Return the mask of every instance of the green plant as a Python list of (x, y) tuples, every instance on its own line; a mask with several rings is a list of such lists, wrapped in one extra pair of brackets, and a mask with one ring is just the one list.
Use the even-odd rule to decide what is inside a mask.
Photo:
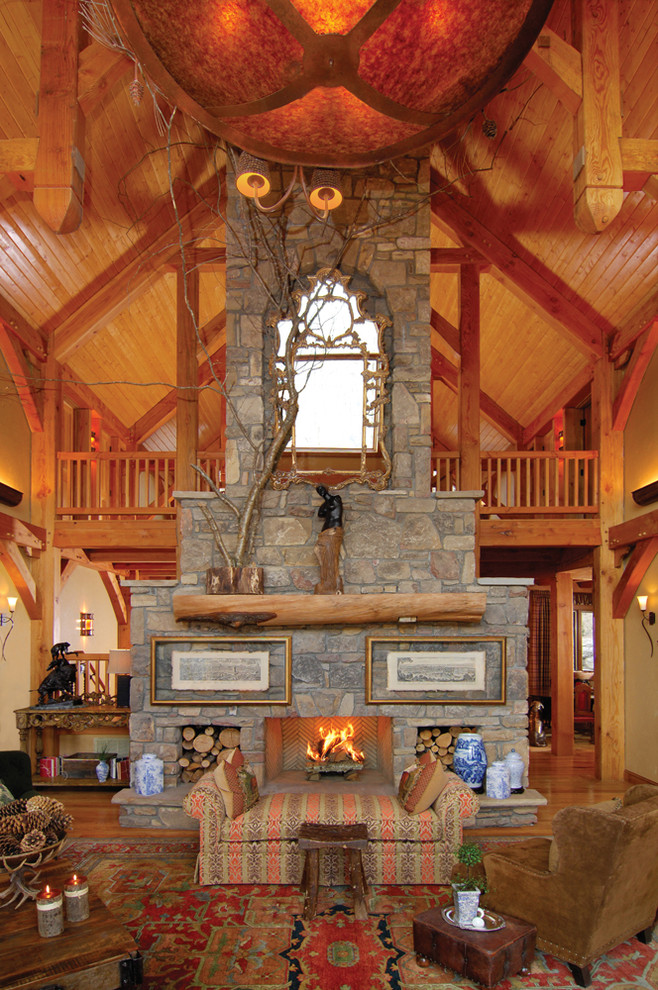
[(109, 748), (107, 742), (102, 742), (97, 746), (96, 755), (98, 762), (107, 762), (107, 758), (109, 753)]
[(482, 893), (486, 893), (489, 889), (487, 879), (483, 869), (474, 872), (474, 868), (482, 866), (482, 849), (477, 843), (464, 842), (457, 851), (457, 860), (465, 869), (465, 875), (462, 871), (453, 881), (453, 886), (459, 890), (478, 890)]

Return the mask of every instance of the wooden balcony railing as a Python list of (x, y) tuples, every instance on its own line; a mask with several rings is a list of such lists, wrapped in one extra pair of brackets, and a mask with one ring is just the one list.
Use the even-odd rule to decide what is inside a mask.
[[(57, 514), (59, 518), (98, 519), (118, 517), (125, 519), (175, 517), (176, 509), (172, 494), (175, 489), (175, 452), (117, 452), (105, 453), (59, 452), (57, 460)], [(223, 487), (224, 457), (223, 452), (201, 455), (196, 461), (219, 486)], [(210, 486), (196, 474), (196, 491), (208, 491)]]
[[(480, 504), (480, 513), (486, 515), (526, 514), (536, 516), (554, 514), (596, 515), (599, 511), (598, 451), (563, 451), (555, 452), (533, 451), (481, 452), (481, 487), (485, 494)], [(459, 491), (460, 469), (459, 452), (442, 452), (433, 455), (433, 485), (435, 492)]]

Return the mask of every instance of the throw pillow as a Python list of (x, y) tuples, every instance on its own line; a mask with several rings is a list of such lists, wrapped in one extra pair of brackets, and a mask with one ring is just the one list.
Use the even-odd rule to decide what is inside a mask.
[(0, 778), (0, 806), (7, 804), (14, 801), (14, 797), (8, 788)]
[(410, 814), (418, 814), (428, 809), (440, 795), (447, 782), (448, 778), (442, 763), (434, 758), (432, 754), (426, 752), (422, 754), (417, 763), (403, 771), (400, 781), (398, 795), (399, 800), (405, 810)]
[(227, 816), (233, 819), (244, 813), (257, 803), (259, 796), (256, 777), (250, 765), (246, 762), (240, 749), (236, 748), (229, 752), (223, 760), (219, 763), (214, 772), (215, 780), (223, 798)]

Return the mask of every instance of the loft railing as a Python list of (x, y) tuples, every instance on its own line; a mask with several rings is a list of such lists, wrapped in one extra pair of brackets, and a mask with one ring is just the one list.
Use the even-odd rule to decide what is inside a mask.
[[(119, 517), (124, 518), (174, 518), (176, 513), (174, 498), (176, 453), (172, 452), (112, 452), (108, 453), (60, 452), (57, 458), (57, 513), (59, 518), (93, 519)], [(219, 487), (223, 487), (224, 463), (223, 451), (199, 456), (197, 462)], [(196, 491), (208, 491), (209, 487), (206, 481), (195, 472)]]
[[(497, 451), (481, 453), (481, 488), (485, 492), (480, 504), (481, 515), (512, 515), (577, 514), (582, 515), (599, 514), (599, 476), (597, 451)], [(438, 492), (458, 491), (460, 486), (460, 459), (457, 451), (441, 451), (433, 455), (433, 489)]]

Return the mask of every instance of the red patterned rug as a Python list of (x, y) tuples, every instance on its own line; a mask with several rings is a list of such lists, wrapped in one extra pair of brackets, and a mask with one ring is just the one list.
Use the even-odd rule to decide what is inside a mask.
[[(416, 965), (412, 941), (412, 919), (419, 911), (449, 902), (448, 888), (437, 886), (372, 887), (367, 921), (356, 922), (351, 912), (351, 896), (345, 888), (321, 888), (317, 917), (310, 922), (302, 921), (302, 897), (295, 886), (238, 886), (201, 887), (193, 882), (197, 843), (186, 839), (127, 839), (99, 841), (80, 839), (69, 842), (64, 855), (89, 877), (90, 884), (134, 937), (144, 958), (145, 990), (257, 990), (449, 990), (450, 986), (475, 987), (474, 983), (436, 965), (423, 970)], [(593, 990), (658, 990), (658, 941), (646, 946), (633, 938), (596, 962), (593, 967)], [(573, 990), (575, 984), (568, 968), (549, 955), (537, 953), (530, 975), (502, 981), (497, 990)]]

